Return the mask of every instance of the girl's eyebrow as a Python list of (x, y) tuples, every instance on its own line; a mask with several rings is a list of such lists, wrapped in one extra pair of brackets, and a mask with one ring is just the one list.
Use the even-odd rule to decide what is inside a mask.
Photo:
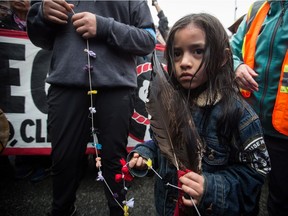
[[(194, 43), (189, 45), (189, 48), (194, 48), (192, 49), (199, 48), (204, 48), (205, 47), (205, 43), (200, 43), (202, 42), (198, 43)], [(181, 46), (174, 45), (174, 49), (181, 49)]]
[(202, 48), (205, 47), (205, 43), (201, 42), (197, 43), (194, 43), (189, 46), (191, 47), (200, 48), (198, 47)]

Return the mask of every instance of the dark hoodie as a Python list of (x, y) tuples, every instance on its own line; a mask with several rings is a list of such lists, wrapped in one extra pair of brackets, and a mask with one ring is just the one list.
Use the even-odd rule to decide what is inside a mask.
[[(90, 12), (95, 14), (97, 23), (97, 34), (95, 38), (89, 39), (89, 48), (96, 53), (96, 58), (91, 58), (92, 74), (92, 86), (98, 88), (131, 87), (137, 87), (136, 60), (136, 55), (146, 55), (152, 52), (155, 46), (154, 27), (153, 20), (148, 6), (146, 2), (141, 0), (134, 1), (70, 1), (75, 5), (74, 9), (75, 13), (82, 12)], [(81, 87), (88, 87), (89, 83), (87, 74), (83, 69), (87, 63), (87, 54), (83, 51), (87, 46), (87, 41), (78, 34), (71, 22), (72, 12), (69, 16), (68, 24), (64, 25), (58, 25), (43, 19), (42, 2), (33, 2), (28, 14), (27, 23), (27, 31), (32, 43), (45, 49), (53, 49), (53, 53), (49, 75), (47, 79), (48, 83), (64, 86)]]

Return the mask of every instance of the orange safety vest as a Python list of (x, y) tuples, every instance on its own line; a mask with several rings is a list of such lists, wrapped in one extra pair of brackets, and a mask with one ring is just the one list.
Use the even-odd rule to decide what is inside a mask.
[[(288, 135), (288, 75), (288, 49), (287, 51), (282, 66), (279, 84), (275, 103), (274, 108), (272, 115), (272, 123), (275, 129), (279, 132), (285, 135)], [(263, 23), (270, 8), (270, 5), (266, 0), (260, 7), (252, 21), (248, 31), (245, 36), (242, 49), (243, 57), (244, 62), (251, 68), (254, 69), (254, 64), (255, 60), (254, 59), (255, 55), (257, 38), (261, 29), (262, 23)], [(241, 89), (242, 95), (247, 98), (251, 96), (251, 92), (246, 90)], [(253, 6), (251, 6), (247, 16), (247, 23), (251, 17), (251, 11), (253, 11)]]
[[(243, 46), (242, 47), (243, 59), (246, 65), (247, 64), (250, 68), (254, 69), (254, 57), (255, 55), (257, 38), (261, 29), (262, 24), (270, 8), (270, 4), (267, 1), (262, 4), (257, 12), (258, 13), (255, 12), (253, 7), (254, 5), (251, 6), (247, 15), (247, 25), (248, 30), (244, 38)], [(251, 96), (251, 92), (247, 90), (241, 89), (241, 93), (243, 97), (248, 98)], [(255, 18), (252, 16), (253, 21), (250, 24), (249, 21), (251, 17), (251, 13), (255, 13), (256, 13)]]
[(274, 106), (272, 117), (272, 123), (275, 129), (279, 132), (283, 134), (288, 136), (288, 51), (286, 51), (285, 59), (284, 60), (281, 71), (280, 80), (278, 86), (278, 88), (276, 100)]

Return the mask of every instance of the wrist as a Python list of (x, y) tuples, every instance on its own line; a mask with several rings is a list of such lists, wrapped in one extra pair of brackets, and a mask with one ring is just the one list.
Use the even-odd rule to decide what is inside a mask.
[(158, 5), (158, 4), (157, 0), (152, 0), (152, 6)]

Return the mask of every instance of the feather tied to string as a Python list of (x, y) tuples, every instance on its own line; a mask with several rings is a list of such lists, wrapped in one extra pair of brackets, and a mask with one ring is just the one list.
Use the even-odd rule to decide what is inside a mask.
[(150, 125), (160, 150), (165, 157), (179, 170), (189, 169), (200, 174), (201, 170), (201, 162), (203, 149), (199, 135), (194, 123), (187, 101), (180, 91), (175, 88), (169, 80), (168, 74), (160, 63), (155, 53), (152, 54), (152, 72), (146, 106), (147, 111), (151, 117)]

